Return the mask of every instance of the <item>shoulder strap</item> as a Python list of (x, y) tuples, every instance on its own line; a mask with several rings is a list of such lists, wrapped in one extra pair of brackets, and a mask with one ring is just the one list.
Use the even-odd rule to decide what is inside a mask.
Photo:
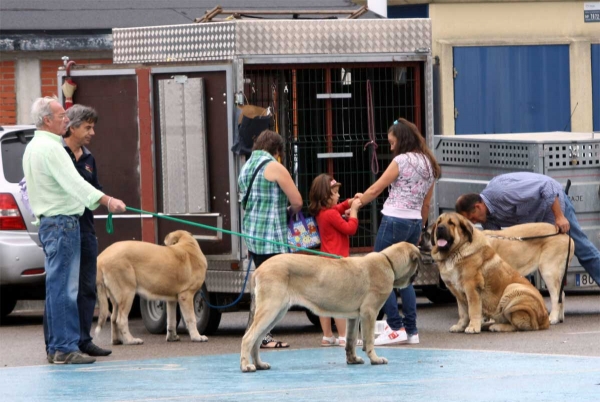
[(245, 195), (242, 201), (242, 208), (245, 210), (252, 186), (255, 179), (258, 173), (263, 166), (272, 161), (271, 159), (266, 159), (258, 165), (256, 169), (253, 174), (248, 187)]

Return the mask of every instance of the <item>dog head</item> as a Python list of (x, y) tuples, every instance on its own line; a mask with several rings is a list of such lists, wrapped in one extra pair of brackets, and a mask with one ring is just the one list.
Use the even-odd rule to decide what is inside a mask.
[(431, 225), (427, 227), (427, 229), (422, 231), (420, 239), (418, 244), (418, 248), (423, 252), (428, 253), (430, 252), (432, 247), (431, 238), (431, 232), (433, 225)]
[(389, 247), (381, 252), (386, 255), (392, 264), (392, 268), (394, 272), (394, 281), (393, 286), (396, 288), (404, 288), (410, 285), (415, 279), (419, 270), (423, 265), (421, 254), (417, 247), (407, 242), (400, 242)]
[(473, 233), (474, 227), (466, 218), (459, 214), (455, 213), (445, 213), (440, 215), (436, 222), (432, 227), (431, 234), (432, 255), (448, 255), (466, 243), (471, 243), (473, 240)]
[(170, 233), (165, 237), (164, 244), (167, 246), (171, 246), (177, 244), (183, 236), (184, 237), (193, 238), (191, 233), (183, 230), (179, 230)]

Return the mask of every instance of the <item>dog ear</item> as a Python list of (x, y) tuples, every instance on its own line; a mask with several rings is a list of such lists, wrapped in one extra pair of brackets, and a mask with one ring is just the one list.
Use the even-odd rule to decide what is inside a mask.
[(430, 238), (431, 245), (434, 246), (435, 246), (435, 238), (434, 240), (436, 229), (437, 231), (437, 221), (432, 227)]
[(464, 217), (463, 219), (460, 219), (459, 224), (464, 233), (467, 235), (469, 243), (473, 241), (473, 225), (465, 221)]

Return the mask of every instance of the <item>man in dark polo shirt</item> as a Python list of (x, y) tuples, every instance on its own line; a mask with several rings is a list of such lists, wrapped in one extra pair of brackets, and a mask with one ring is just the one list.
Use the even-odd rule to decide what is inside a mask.
[[(90, 333), (97, 296), (96, 287), (97, 261), (98, 247), (94, 224), (93, 212), (86, 207), (79, 220), (81, 243), (81, 250), (79, 284), (77, 303), (80, 325), (80, 331), (79, 350), (91, 356), (108, 356), (113, 351), (101, 348), (93, 343)], [(63, 138), (63, 145), (67, 153), (73, 162), (78, 172), (84, 179), (98, 190), (103, 190), (98, 180), (94, 157), (86, 147), (95, 134), (94, 127), (98, 119), (97, 113), (93, 108), (80, 105), (74, 105), (66, 111), (69, 122), (67, 131)]]

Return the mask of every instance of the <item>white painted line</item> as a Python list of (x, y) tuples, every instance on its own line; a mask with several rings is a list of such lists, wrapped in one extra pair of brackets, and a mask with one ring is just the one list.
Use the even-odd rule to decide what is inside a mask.
[(590, 331), (586, 332), (581, 332), (567, 333), (567, 335), (574, 335), (591, 334), (600, 334), (600, 331)]

